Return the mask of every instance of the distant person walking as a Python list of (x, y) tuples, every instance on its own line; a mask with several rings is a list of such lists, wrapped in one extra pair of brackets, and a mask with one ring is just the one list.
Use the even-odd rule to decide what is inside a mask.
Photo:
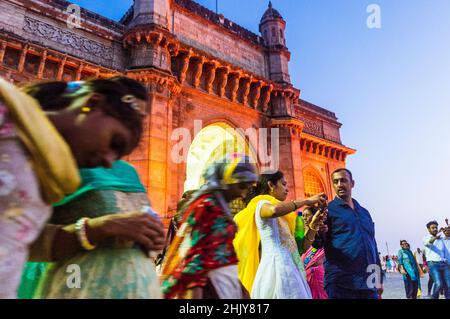
[(413, 255), (406, 240), (400, 241), (401, 248), (398, 253), (398, 267), (400, 272), (403, 276), (403, 279), (405, 287), (406, 297), (408, 299), (417, 299), (418, 291), (420, 283), (420, 277), (418, 267), (416, 260)]
[(387, 272), (389, 272), (389, 273), (393, 271), (392, 268), (393, 270), (393, 264), (391, 256), (387, 255), (386, 258), (387, 268)]
[(424, 256), (423, 251), (419, 248), (417, 248), (417, 249), (413, 254), (416, 260), (416, 262), (418, 266), (420, 277), (424, 277), (426, 270), (424, 264)]

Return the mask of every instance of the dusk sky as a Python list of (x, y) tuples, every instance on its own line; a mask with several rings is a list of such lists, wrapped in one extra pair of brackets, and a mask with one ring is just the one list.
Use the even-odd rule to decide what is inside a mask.
[[(302, 98), (335, 112), (343, 126), (341, 136), (344, 144), (357, 150), (356, 154), (348, 158), (348, 168), (352, 170), (356, 181), (354, 197), (370, 211), (375, 222), (379, 250), (385, 255), (387, 241), (391, 255), (399, 250), (399, 239), (409, 240), (413, 249), (422, 247), (421, 239), (427, 233), (425, 223), (435, 219), (442, 225), (446, 217), (450, 216), (447, 200), (449, 195), (450, 162), (450, 0), (273, 0), (273, 5), (287, 21), (287, 45), (292, 53), (290, 71), (293, 84), (300, 89)], [(260, 19), (267, 7), (268, 0), (219, 0), (219, 11), (231, 20), (256, 33)], [(117, 21), (131, 5), (132, 0), (80, 0), (73, 2)], [(366, 10), (371, 3), (381, 7), (381, 29), (368, 29), (366, 21), (369, 14)], [(197, 0), (201, 4), (215, 11), (215, 0)]]

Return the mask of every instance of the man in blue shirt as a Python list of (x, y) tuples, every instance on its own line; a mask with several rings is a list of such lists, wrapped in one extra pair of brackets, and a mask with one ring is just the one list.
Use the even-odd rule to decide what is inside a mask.
[(332, 178), (333, 187), (337, 196), (328, 204), (328, 216), (327, 221), (328, 231), (324, 246), (326, 259), (324, 264), (325, 268), (325, 289), (330, 299), (377, 299), (382, 292), (382, 273), (380, 260), (375, 237), (374, 223), (368, 211), (352, 198), (352, 190), (355, 184), (351, 172), (344, 168), (333, 171)]

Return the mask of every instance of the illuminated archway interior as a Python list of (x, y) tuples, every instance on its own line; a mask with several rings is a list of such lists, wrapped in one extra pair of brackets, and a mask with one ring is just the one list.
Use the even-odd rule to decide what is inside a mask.
[(193, 190), (198, 189), (204, 182), (202, 175), (206, 168), (215, 161), (223, 158), (226, 154), (236, 152), (246, 154), (256, 163), (255, 157), (251, 151), (248, 144), (241, 134), (234, 129), (228, 124), (220, 122), (221, 123), (215, 123), (204, 128), (196, 135), (190, 147), (187, 158), (186, 179), (184, 186), (184, 191)]

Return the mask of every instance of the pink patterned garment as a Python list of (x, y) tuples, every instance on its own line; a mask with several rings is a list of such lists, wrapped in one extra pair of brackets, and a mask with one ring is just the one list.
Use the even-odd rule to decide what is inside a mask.
[(37, 237), (50, 216), (50, 208), (42, 201), (39, 190), (39, 185), (28, 158), (26, 151), (18, 138), (13, 124), (8, 118), (8, 108), (0, 101), (0, 299), (10, 299), (17, 298), (16, 290), (19, 284), (23, 267), (28, 257), (28, 247)]
[(306, 253), (302, 257), (305, 267), (306, 275), (308, 284), (310, 287), (313, 299), (328, 299), (327, 293), (324, 288), (324, 267), (323, 265), (325, 257), (324, 248), (317, 250), (312, 247), (310, 247)]

